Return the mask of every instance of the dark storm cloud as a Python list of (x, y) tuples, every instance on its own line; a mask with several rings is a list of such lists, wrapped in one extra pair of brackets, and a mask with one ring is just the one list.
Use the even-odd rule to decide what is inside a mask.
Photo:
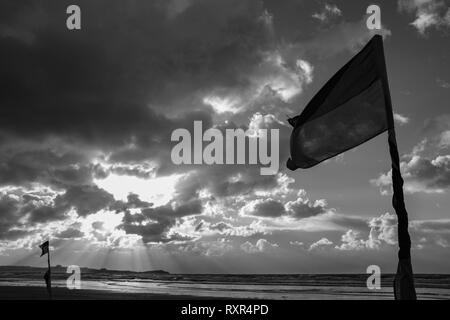
[[(201, 190), (208, 190), (215, 197), (219, 198), (230, 197), (240, 195), (250, 194), (256, 190), (269, 190), (277, 187), (278, 183), (277, 176), (262, 176), (259, 171), (259, 167), (253, 166), (222, 166), (218, 167), (210, 166), (201, 170), (194, 171), (187, 175), (181, 178), (175, 187), (176, 194), (179, 199), (185, 201), (196, 198)], [(234, 179), (231, 177), (237, 177)]]
[[(264, 9), (258, 1), (196, 1), (174, 19), (169, 19), (166, 15), (167, 6), (165, 1), (136, 2), (133, 6), (119, 1), (81, 1), (77, 4), (82, 8), (82, 31), (69, 32), (65, 26), (65, 10), (69, 2), (64, 1), (18, 4), (14, 1), (2, 1), (1, 12), (10, 11), (9, 18), (2, 21), (2, 30), (22, 30), (16, 32), (0, 33), (1, 89), (0, 101), (2, 105), (0, 123), (2, 130), (22, 136), (38, 139), (47, 135), (57, 135), (68, 140), (81, 140), (87, 143), (101, 145), (121, 145), (134, 139), (143, 144), (150, 144), (159, 137), (166, 137), (174, 125), (169, 119), (150, 108), (168, 111), (182, 100), (192, 109), (188, 102), (197, 91), (215, 87), (242, 86), (239, 75), (260, 62), (259, 48), (265, 44), (266, 32), (263, 25), (258, 19)], [(34, 10), (45, 13), (30, 18), (38, 21), (39, 29), (21, 21)], [(34, 40), (31, 44), (23, 42), (17, 35), (21, 32), (31, 34)]]
[(137, 195), (133, 193), (129, 193), (127, 196), (127, 201), (125, 202), (121, 200), (114, 201), (112, 202), (108, 202), (109, 207), (107, 207), (111, 210), (113, 210), (117, 213), (122, 212), (128, 212), (129, 214), (129, 209), (144, 209), (149, 208), (153, 206), (153, 203), (141, 200), (138, 195)]
[[(170, 159), (172, 131), (177, 128), (192, 128), (193, 120), (202, 120), (204, 129), (211, 127), (216, 116), (211, 108), (203, 103), (204, 94), (220, 92), (238, 94), (255, 87), (255, 77), (263, 79), (269, 74), (297, 77), (293, 67), (267, 65), (268, 52), (277, 51), (279, 43), (274, 40), (270, 14), (261, 1), (224, 1), (210, 0), (188, 1), (185, 6), (179, 6), (170, 1), (139, 1), (131, 2), (105, 1), (78, 1), (82, 14), (82, 30), (69, 32), (65, 27), (66, 9), (71, 2), (27, 1), (2, 1), (0, 9), (0, 145), (4, 146), (0, 164), (0, 182), (9, 185), (23, 185), (36, 182), (56, 188), (62, 192), (49, 202), (31, 201), (27, 206), (28, 221), (33, 224), (63, 219), (72, 208), (82, 217), (105, 208), (125, 212), (122, 228), (128, 233), (142, 235), (145, 242), (163, 242), (184, 237), (168, 232), (181, 217), (201, 213), (201, 203), (197, 200), (200, 191), (206, 189), (215, 197), (231, 197), (279, 187), (278, 176), (260, 176), (258, 166), (218, 166), (196, 167), (174, 166)], [(166, 206), (155, 208), (133, 196), (129, 197), (127, 203), (115, 201), (111, 195), (93, 185), (93, 178), (105, 177), (111, 173), (149, 178), (151, 174), (166, 175), (193, 170), (176, 187), (177, 208)], [(270, 86), (266, 86), (260, 99), (249, 103), (249, 113), (244, 115), (245, 119), (260, 108), (276, 113), (278, 105), (288, 106)], [(288, 146), (289, 127), (281, 127), (281, 145)], [(100, 152), (110, 167), (92, 164)], [(30, 149), (18, 149), (17, 140), (38, 145)], [(55, 145), (70, 146), (70, 151), (46, 146), (52, 139), (56, 139)], [(141, 163), (149, 160), (156, 163), (156, 171), (148, 170)], [(287, 159), (287, 148), (280, 149), (280, 166)], [(141, 213), (133, 215), (128, 212), (130, 208), (141, 209)], [(227, 127), (236, 127), (231, 120)], [(270, 128), (280, 127), (276, 122)]]
[(245, 206), (243, 212), (247, 215), (265, 218), (276, 218), (284, 216), (299, 220), (310, 217), (318, 216), (327, 213), (329, 209), (324, 201), (316, 201), (314, 202), (304, 197), (304, 193), (300, 192), (297, 199), (292, 201), (284, 202), (281, 200), (276, 200), (269, 198), (256, 200)]
[(63, 187), (69, 185), (73, 185), (90, 183), (95, 170), (95, 166), (88, 163), (86, 156), (70, 151), (59, 152), (49, 149), (45, 149), (24, 150), (16, 145), (14, 146), (9, 146), (0, 150), (0, 184), (5, 185), (24, 185), (34, 182), (38, 182), (56, 187)]
[[(450, 155), (446, 155), (438, 156), (434, 158), (430, 158), (418, 155), (414, 155), (407, 161), (401, 162), (402, 171), (405, 182), (405, 190), (410, 193), (420, 192), (431, 193), (442, 193), (450, 188)], [(371, 180), (372, 184), (378, 186), (383, 194), (387, 194), (391, 192), (391, 187), (392, 183), (391, 178), (391, 171), (375, 179)]]
[(107, 208), (115, 202), (114, 197), (103, 189), (101, 189), (94, 185), (86, 185), (82, 186), (69, 187), (63, 195), (58, 195), (54, 200), (56, 208), (63, 208), (67, 210), (74, 207), (79, 216), (85, 216), (97, 212), (102, 209)]
[(204, 222), (202, 221), (195, 227), (194, 231), (197, 232), (201, 230), (202, 230), (202, 229)]
[(325, 213), (327, 210), (325, 203), (319, 202), (312, 202), (307, 199), (302, 199), (300, 196), (297, 200), (288, 202), (286, 206), (290, 215), (291, 216), (296, 219), (300, 219), (318, 215)]
[(450, 156), (446, 155), (447, 156), (439, 156), (433, 159), (422, 158), (418, 156), (414, 158), (404, 166), (406, 174), (408, 175), (408, 180), (415, 180), (420, 182), (431, 189), (445, 189), (450, 187)]
[(84, 236), (84, 233), (79, 230), (75, 228), (69, 228), (55, 235), (58, 238), (62, 239), (66, 239), (79, 238)]
[(29, 229), (30, 224), (52, 220), (59, 220), (63, 218), (63, 213), (50, 205), (46, 205), (41, 202), (39, 197), (32, 197), (37, 200), (31, 201), (25, 197), (22, 197), (18, 194), (11, 193), (9, 194), (2, 194), (0, 197), (0, 239), (16, 240), (18, 238), (26, 235), (32, 233)]
[[(401, 167), (405, 182), (405, 190), (410, 193), (420, 192), (429, 193), (445, 193), (450, 187), (450, 156), (448, 151), (450, 150), (450, 114), (442, 114), (440, 116), (425, 120), (424, 125), (421, 131), (422, 140), (414, 146), (411, 152), (403, 155), (402, 158)], [(371, 183), (379, 187), (382, 194), (390, 194), (392, 182), (390, 171), (375, 179), (371, 179)]]
[(0, 239), (10, 239), (12, 240), (23, 235), (23, 233), (13, 228), (20, 226), (19, 220), (20, 218), (19, 202), (18, 200), (7, 195), (0, 198)]
[(162, 206), (153, 208), (153, 207), (143, 209), (140, 213), (131, 214), (129, 211), (125, 212), (123, 223), (120, 227), (128, 234), (134, 234), (142, 236), (143, 243), (165, 242), (186, 240), (188, 239), (178, 234), (168, 234), (170, 228), (174, 226), (178, 218), (193, 215), (197, 215), (202, 213), (202, 205), (200, 200), (194, 200), (178, 206), (176, 206), (172, 203)]
[[(217, 65), (203, 64), (203, 56), (209, 53), (209, 43), (216, 38), (214, 34), (202, 39), (197, 32), (204, 30), (205, 20), (191, 31), (190, 39), (183, 40), (177, 32), (179, 27), (187, 31), (182, 22), (169, 22), (164, 14), (165, 2), (139, 2), (134, 6), (122, 5), (120, 1), (78, 2), (82, 9), (83, 30), (78, 33), (68, 32), (65, 27), (65, 9), (69, 3), (28, 2), (19, 4), (13, 1), (3, 1), (1, 13), (9, 12), (0, 25), (1, 84), (0, 111), (1, 141), (9, 144), (2, 152), (0, 167), (1, 183), (7, 185), (26, 185), (35, 182), (66, 190), (56, 197), (53, 204), (29, 203), (21, 210), (31, 224), (63, 219), (72, 207), (81, 217), (109, 207), (118, 207), (111, 194), (92, 185), (92, 178), (105, 176), (110, 172), (90, 163), (89, 154), (79, 155), (89, 150), (86, 146), (92, 146), (101, 150), (113, 151), (109, 160), (123, 162), (154, 159), (168, 163), (171, 131), (179, 127), (188, 127), (194, 120), (202, 120), (206, 128), (211, 124), (210, 111), (180, 110), (190, 115), (170, 118), (150, 108), (150, 104), (165, 108), (192, 89), (211, 83), (215, 73), (235, 62), (232, 55), (244, 52), (238, 45), (239, 37), (232, 43), (233, 29), (229, 33), (230, 56), (222, 54), (227, 63), (211, 58)], [(26, 139), (45, 144), (45, 139), (56, 137), (64, 143), (75, 145), (81, 152), (58, 152), (50, 148), (18, 149), (14, 139)], [(130, 196), (125, 208), (151, 205)], [(119, 174), (141, 174), (141, 172), (128, 172), (119, 166), (110, 171)], [(229, 24), (226, 19), (214, 32), (219, 32)], [(196, 38), (205, 44), (198, 46), (190, 40)], [(5, 222), (1, 226), (5, 231), (13, 225)], [(191, 17), (201, 16), (201, 10), (197, 10)], [(184, 24), (190, 24), (190, 19), (186, 18)], [(131, 148), (119, 148), (131, 144)], [(244, 15), (247, 9), (241, 6)]]
[(278, 201), (271, 199), (267, 199), (267, 200), (260, 202), (256, 203), (254, 207), (253, 208), (253, 215), (256, 215), (262, 217), (279, 217), (286, 213), (283, 204)]
[(31, 224), (41, 223), (45, 223), (53, 221), (63, 220), (66, 216), (66, 212), (65, 208), (61, 207), (55, 207), (51, 205), (36, 205), (32, 204), (34, 205), (29, 205), (25, 207), (22, 211), (23, 214), (28, 214), (27, 222)]
[[(245, 88), (249, 79), (244, 76), (257, 67), (264, 57), (263, 52), (274, 46), (262, 15), (266, 12), (260, 1), (194, 1), (177, 9), (165, 1), (141, 2), (125, 5), (120, 1), (79, 2), (82, 12), (82, 31), (70, 32), (65, 28), (65, 9), (70, 2), (62, 1), (57, 3), (33, 2), (18, 4), (13, 1), (3, 1), (1, 11), (9, 13), (2, 22), (2, 30), (11, 30), (0, 33), (1, 57), (4, 64), (1, 69), (1, 104), (0, 131), (29, 139), (42, 141), (45, 137), (54, 136), (83, 148), (84, 143), (112, 152), (108, 159), (112, 162), (131, 162), (149, 159), (156, 160), (161, 167), (158, 172), (167, 174), (181, 169), (170, 164), (170, 134), (176, 128), (189, 128), (194, 120), (202, 120), (206, 130), (211, 124), (211, 110), (201, 103), (196, 94), (223, 88)], [(53, 168), (49, 163), (47, 168), (8, 168), (10, 174), (24, 175), (26, 180), (42, 180), (41, 173)], [(218, 192), (233, 193), (243, 190), (238, 184), (228, 185), (217, 186)], [(75, 169), (64, 168), (56, 172), (63, 179), (74, 179)], [(91, 172), (85, 170), (86, 176), (77, 184), (87, 184)], [(23, 41), (22, 34), (28, 34), (34, 41)], [(116, 171), (126, 172), (117, 166)], [(130, 172), (139, 175), (143, 172)]]
[(231, 229), (232, 227), (231, 225), (223, 222), (219, 222), (214, 224), (213, 224), (209, 226), (209, 229), (214, 230), (218, 230), (219, 232), (223, 232), (224, 230)]
[[(268, 190), (277, 189), (280, 184), (278, 175), (260, 175), (260, 165), (217, 165), (191, 166), (187, 166), (181, 166), (177, 169), (192, 170), (190, 173), (181, 178), (175, 187), (178, 198), (184, 200), (189, 200), (196, 197), (201, 190), (208, 190), (213, 197), (222, 198), (250, 194), (258, 190)], [(262, 119), (260, 122), (254, 124), (258, 127), (252, 129), (265, 129), (269, 130), (274, 129), (279, 129), (279, 158), (280, 172), (284, 171), (283, 167), (289, 155), (289, 150), (290, 128), (277, 122), (273, 121), (265, 123)], [(215, 126), (225, 136), (226, 129), (241, 129), (246, 131), (250, 126), (238, 126), (234, 123), (230, 121), (226, 124)], [(167, 168), (163, 166), (160, 170), (164, 172), (167, 170), (174, 170), (173, 165), (167, 164)], [(245, 159), (249, 159), (249, 149), (245, 148)], [(235, 146), (235, 155), (236, 153), (236, 144)], [(269, 138), (269, 145), (271, 143)], [(224, 155), (226, 151), (224, 148)]]
[(144, 208), (152, 206), (154, 204), (144, 201), (140, 200), (138, 195), (130, 193), (127, 197), (127, 203), (128, 207), (135, 208)]
[(109, 172), (119, 175), (122, 175), (133, 176), (145, 179), (149, 179), (154, 172), (153, 168), (147, 168), (140, 165), (122, 165), (118, 164), (120, 165), (113, 165), (109, 170)]
[[(135, 133), (128, 141), (125, 146), (112, 149), (108, 159), (109, 163), (126, 163), (133, 164), (148, 160), (154, 161), (158, 167), (155, 172), (159, 175), (170, 174), (177, 171), (185, 171), (186, 168), (174, 165), (171, 160), (170, 155), (171, 149), (174, 144), (170, 140), (172, 132), (176, 129), (181, 128), (185, 128), (192, 131), (194, 121), (202, 121), (204, 129), (211, 127), (212, 123), (211, 115), (210, 111), (192, 111), (180, 117), (170, 119), (162, 116), (158, 119), (157, 131), (153, 126), (151, 121), (147, 123), (150, 129), (140, 133)], [(129, 174), (145, 178), (148, 173), (142, 171), (128, 170), (121, 166), (112, 168), (111, 172), (121, 174)]]
[(115, 205), (116, 203), (112, 195), (94, 185), (84, 185), (82, 186), (70, 186), (64, 193), (57, 195), (43, 191), (30, 191), (18, 188), (1, 194), (0, 199), (0, 238), (12, 238), (25, 235), (31, 232), (36, 225), (42, 223), (46, 223), (63, 220), (67, 218), (67, 214), (72, 208), (80, 216), (84, 216), (95, 213), (102, 209), (107, 209)]

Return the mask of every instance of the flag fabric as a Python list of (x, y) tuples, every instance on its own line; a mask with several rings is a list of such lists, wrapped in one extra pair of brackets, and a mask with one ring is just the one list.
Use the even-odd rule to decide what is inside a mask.
[(399, 262), (394, 283), (394, 294), (396, 299), (416, 299), (410, 253), (411, 242), (408, 231), (408, 220), (403, 193), (403, 180), (401, 176), (398, 151), (395, 134), (394, 121), (383, 47), (383, 41), (381, 35), (375, 35), (360, 52), (356, 55), (333, 76), (319, 91), (306, 106), (301, 114), (287, 120), (293, 127), (290, 140), (290, 150), (291, 156), (287, 163), (287, 167), (291, 170), (310, 168), (324, 161), (359, 145), (388, 130), (388, 142), (392, 165), (393, 195), (392, 203), (397, 215), (398, 221)]
[(380, 49), (379, 45), (381, 36), (377, 35), (352, 59), (333, 76), (311, 100), (300, 115), (288, 120), (294, 128), (290, 141), (291, 157), (288, 161), (287, 165), (289, 169), (294, 170), (298, 168), (308, 168), (357, 146), (385, 131), (389, 128), (383, 82), (385, 78), (380, 55)]
[(41, 248), (42, 252), (40, 256), (41, 258), (44, 255), (49, 253), (49, 241), (47, 241), (42, 244), (38, 246)]

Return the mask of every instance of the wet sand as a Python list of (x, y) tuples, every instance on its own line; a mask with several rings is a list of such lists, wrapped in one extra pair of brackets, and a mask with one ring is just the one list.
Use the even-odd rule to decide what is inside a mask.
[[(241, 290), (202, 290), (196, 289), (180, 291), (181, 290), (168, 290), (152, 292), (142, 290), (138, 292), (122, 291), (102, 289), (79, 289), (70, 290), (65, 287), (59, 286), (54, 286), (53, 289), (53, 300), (157, 300), (212, 299), (216, 300), (229, 299), (298, 300), (393, 300), (394, 298), (390, 288), (385, 288), (375, 292), (368, 292), (367, 290), (350, 287), (304, 287), (300, 290), (296, 290), (291, 292), (278, 289), (274, 290), (244, 290), (242, 293)], [(48, 300), (49, 296), (44, 286), (12, 285), (14, 286), (0, 286), (0, 300)], [(437, 299), (450, 299), (450, 290), (417, 288), (417, 292), (419, 300)]]
[[(76, 290), (70, 290), (66, 288), (57, 287), (52, 289), (53, 297), (54, 300), (171, 300), (194, 299), (205, 299), (205, 298), (186, 295), (173, 295), (146, 293), (135, 293), (115, 292), (104, 290), (88, 290), (84, 289)], [(0, 286), (0, 300), (49, 300), (48, 293), (44, 287), (24, 286)]]
[[(163, 300), (186, 299), (247, 299), (270, 300), (394, 300), (392, 287), (393, 275), (389, 274), (381, 276), (381, 288), (374, 290), (368, 290), (366, 282), (367, 278), (366, 274), (253, 274), (171, 274), (162, 271), (150, 272), (138, 272), (111, 270), (82, 269), (81, 290), (68, 290), (67, 285), (67, 276), (66, 269), (62, 267), (52, 267), (52, 283), (54, 299), (103, 300)], [(46, 268), (7, 266), (0, 268), (0, 299), (32, 299), (49, 299), (42, 276)], [(418, 299), (450, 299), (450, 274), (415, 274), (415, 282)]]

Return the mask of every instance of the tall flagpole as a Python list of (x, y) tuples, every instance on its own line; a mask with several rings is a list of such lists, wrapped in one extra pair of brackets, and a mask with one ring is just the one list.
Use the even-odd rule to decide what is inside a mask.
[(52, 272), (50, 266), (50, 245), (48, 248), (48, 261), (47, 259), (48, 265), (48, 281), (49, 289), (50, 299), (52, 299)]
[(48, 252), (48, 275), (49, 273), (48, 282), (48, 288), (50, 299), (52, 299), (52, 295), (51, 278), (51, 274), (50, 257), (50, 247), (49, 245)]
[(410, 252), (411, 244), (410, 236), (408, 230), (408, 217), (404, 201), (403, 186), (403, 179), (400, 172), (399, 157), (394, 128), (388, 130), (388, 138), (389, 146), (392, 162), (392, 172), (393, 192), (392, 203), (397, 215), (398, 223), (398, 237), (399, 249), (398, 256), (399, 260), (397, 270), (394, 281), (394, 295), (396, 300), (417, 300), (414, 284), (413, 273), (411, 261), (411, 256)]
[(396, 213), (398, 222), (398, 239), (399, 249), (398, 256), (399, 260), (397, 270), (394, 281), (394, 295), (396, 300), (417, 300), (414, 284), (410, 250), (411, 246), (410, 236), (408, 230), (408, 216), (404, 200), (403, 185), (404, 181), (401, 175), (400, 166), (400, 161), (396, 138), (392, 104), (388, 82), (382, 37), (378, 35), (378, 47), (380, 51), (378, 55), (381, 70), (384, 71), (382, 75), (383, 79), (382, 83), (384, 90), (384, 98), (385, 98), (388, 129), (388, 141), (391, 160), (393, 193), (392, 204)]

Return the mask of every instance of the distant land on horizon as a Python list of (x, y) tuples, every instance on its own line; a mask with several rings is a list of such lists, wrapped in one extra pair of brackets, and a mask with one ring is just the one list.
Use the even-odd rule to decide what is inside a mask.
[[(121, 269), (122, 270), (114, 269), (100, 268), (100, 269), (88, 267), (80, 267), (82, 273), (112, 273), (143, 274), (166, 275), (173, 275), (179, 273), (172, 273), (168, 271), (159, 269), (155, 270), (137, 271)], [(229, 275), (348, 275), (346, 276), (355, 275), (363, 275), (366, 273), (225, 273)], [(12, 271), (20, 271), (21, 268), (24, 271), (44, 271), (48, 268), (46, 267), (24, 266), (20, 265), (0, 265), (0, 272), (2, 273), (1, 278), (3, 276), (3, 272)], [(52, 274), (58, 273), (62, 273), (66, 274), (68, 266), (58, 265), (54, 265), (56, 266), (51, 266)], [(450, 275), (450, 271), (449, 273), (415, 273), (416, 276), (423, 275)], [(200, 275), (205, 275), (210, 274), (221, 275), (220, 273), (187, 273), (185, 274)], [(385, 276), (393, 275), (395, 273), (387, 273), (383, 275)], [(224, 272), (222, 275), (226, 275)]]
[[(93, 274), (110, 273), (133, 274), (139, 274), (146, 275), (144, 274), (159, 275), (170, 275), (170, 272), (163, 270), (132, 271), (130, 270), (116, 270), (104, 268), (97, 269), (88, 267), (80, 267), (82, 274)], [(12, 272), (19, 272), (21, 271), (30, 273), (39, 272), (44, 272), (48, 267), (23, 266), (7, 265), (0, 265), (0, 278), (4, 278), (5, 273)], [(62, 273), (67, 275), (67, 270), (68, 266), (57, 265), (52, 267), (51, 265), (52, 275), (56, 275)]]

